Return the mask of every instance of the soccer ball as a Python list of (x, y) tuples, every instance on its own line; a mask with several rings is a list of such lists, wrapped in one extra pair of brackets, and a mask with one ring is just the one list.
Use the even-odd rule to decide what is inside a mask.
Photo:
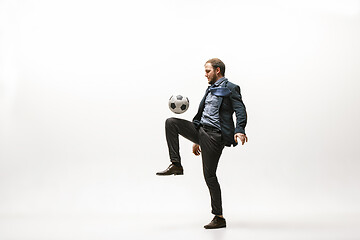
[(172, 95), (169, 100), (169, 109), (173, 112), (177, 114), (180, 114), (186, 112), (189, 107), (189, 100), (188, 98), (181, 95)]

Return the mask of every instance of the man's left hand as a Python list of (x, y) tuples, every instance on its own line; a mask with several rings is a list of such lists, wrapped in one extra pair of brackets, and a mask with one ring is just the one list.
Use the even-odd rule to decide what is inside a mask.
[(243, 146), (244, 144), (244, 143), (248, 141), (248, 139), (246, 135), (242, 133), (237, 133), (234, 135), (234, 139), (236, 143), (238, 143), (237, 138), (240, 138), (240, 140), (242, 143)]

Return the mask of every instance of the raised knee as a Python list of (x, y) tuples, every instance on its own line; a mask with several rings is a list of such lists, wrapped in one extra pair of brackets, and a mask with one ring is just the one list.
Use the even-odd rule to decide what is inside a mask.
[(166, 119), (165, 124), (165, 126), (169, 126), (174, 124), (175, 120), (175, 118), (173, 117)]

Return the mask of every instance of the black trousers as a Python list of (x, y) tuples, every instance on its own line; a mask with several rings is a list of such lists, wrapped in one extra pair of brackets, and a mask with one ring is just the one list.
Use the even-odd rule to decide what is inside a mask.
[(211, 196), (211, 201), (212, 213), (216, 215), (222, 215), (222, 210), (221, 189), (216, 174), (218, 163), (224, 147), (222, 139), (221, 132), (201, 127), (197, 130), (193, 123), (186, 120), (175, 118), (168, 118), (165, 123), (166, 137), (171, 162), (176, 162), (181, 163), (181, 159), (179, 151), (179, 134), (192, 142), (200, 145), (202, 158), (203, 170), (203, 174)]

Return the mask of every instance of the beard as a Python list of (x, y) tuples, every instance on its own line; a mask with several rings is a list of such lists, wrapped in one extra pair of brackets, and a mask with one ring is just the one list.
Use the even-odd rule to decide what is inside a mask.
[(210, 78), (209, 79), (209, 83), (210, 85), (214, 84), (217, 80), (217, 76), (215, 74)]

